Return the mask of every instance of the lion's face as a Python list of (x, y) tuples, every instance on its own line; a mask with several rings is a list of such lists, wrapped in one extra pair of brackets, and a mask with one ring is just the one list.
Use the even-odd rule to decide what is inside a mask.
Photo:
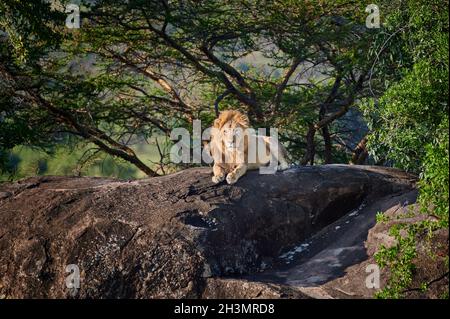
[(243, 142), (244, 130), (245, 128), (235, 121), (231, 120), (224, 124), (220, 130), (220, 137), (223, 142), (225, 147), (228, 151), (232, 151), (236, 149), (241, 146)]
[[(230, 110), (221, 112), (220, 116), (214, 122), (213, 128), (214, 128), (212, 135), (213, 135), (212, 142), (215, 146), (213, 148), (217, 149), (222, 151), (229, 152), (235, 151), (242, 147), (245, 148), (244, 137), (246, 130), (248, 127), (248, 118), (243, 114), (238, 111)], [(223, 146), (226, 149), (222, 149)]]

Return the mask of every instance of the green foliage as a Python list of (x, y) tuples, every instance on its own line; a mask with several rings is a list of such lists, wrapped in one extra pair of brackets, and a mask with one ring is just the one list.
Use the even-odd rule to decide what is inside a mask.
[[(449, 77), (448, 66), (448, 5), (442, 1), (410, 0), (386, 5), (392, 8), (386, 19), (386, 29), (391, 32), (392, 41), (380, 58), (380, 70), (384, 72), (388, 88), (380, 99), (366, 100), (362, 107), (371, 131), (368, 141), (370, 153), (378, 163), (386, 163), (420, 175), (418, 201), (424, 214), (432, 214), (438, 221), (425, 220), (412, 224), (392, 227), (391, 233), (398, 242), (392, 248), (381, 247), (375, 258), (380, 266), (387, 267), (391, 275), (388, 284), (376, 297), (381, 298), (401, 298), (405, 289), (411, 284), (414, 273), (414, 258), (416, 254), (416, 243), (421, 235), (426, 234), (428, 239), (432, 238), (434, 231), (443, 227), (448, 227), (449, 205), (448, 199), (449, 163), (448, 81)], [(387, 72), (388, 65), (398, 65), (394, 72)], [(383, 222), (384, 218), (377, 215), (377, 222)], [(422, 288), (426, 289), (425, 283)]]
[[(67, 142), (44, 150), (35, 147), (17, 146), (8, 153), (2, 154), (5, 158), (4, 171), (0, 173), (0, 181), (17, 180), (30, 176), (43, 175), (60, 175), (101, 176), (114, 177), (123, 179), (142, 178), (146, 176), (132, 164), (116, 159), (110, 155), (95, 151), (92, 144), (84, 144), (72, 145)], [(155, 145), (151, 144), (138, 144), (135, 150), (141, 159), (151, 167), (157, 169), (156, 163), (159, 161), (159, 155)]]
[[(364, 74), (368, 67), (367, 50), (374, 33), (362, 27), (365, 19), (364, 4), (345, 0), (333, 1), (285, 0), (274, 2), (263, 2), (252, 0), (235, 0), (224, 2), (220, 0), (196, 1), (81, 1), (83, 22), (80, 30), (65, 29), (63, 6), (68, 2), (6, 0), (0, 4), (0, 28), (7, 36), (1, 39), (1, 54), (0, 103), (0, 147), (6, 153), (19, 144), (47, 149), (56, 146), (61, 136), (76, 135), (80, 144), (83, 139), (93, 142), (106, 153), (128, 160), (133, 140), (144, 138), (148, 139), (157, 134), (167, 134), (175, 127), (190, 128), (193, 119), (202, 118), (209, 124), (215, 116), (213, 106), (217, 96), (229, 91), (219, 107), (239, 109), (248, 114), (254, 127), (279, 127), (281, 140), (286, 144), (294, 159), (301, 160), (307, 147), (304, 138), (311, 124), (318, 122), (322, 106), (326, 102), (325, 116), (332, 114), (345, 103), (354, 104), (363, 87), (354, 88), (359, 74)], [(333, 122), (327, 126), (330, 132), (332, 162), (347, 162), (352, 148), (341, 143), (352, 135)], [(322, 163), (325, 151), (323, 134), (317, 133), (314, 139), (316, 163)], [(333, 82), (338, 76), (342, 79), (337, 93), (330, 98)], [(293, 73), (286, 72), (294, 65)]]
[[(392, 247), (388, 248), (382, 245), (375, 255), (375, 259), (378, 265), (383, 268), (388, 266), (390, 271), (390, 277), (388, 285), (382, 290), (376, 294), (376, 298), (400, 298), (403, 290), (411, 283), (413, 274), (415, 267), (412, 262), (416, 254), (416, 247), (415, 232), (412, 228), (408, 228), (403, 225), (395, 224), (390, 231), (390, 235), (394, 237), (397, 243)], [(406, 230), (407, 234), (402, 233), (401, 230)]]
[(379, 223), (383, 223), (389, 221), (389, 218), (382, 212), (377, 212), (376, 217), (376, 222)]
[(443, 122), (437, 131), (437, 135), (435, 140), (432, 144), (426, 145), (423, 170), (419, 184), (420, 191), (419, 202), (425, 211), (428, 210), (432, 211), (434, 215), (438, 217), (442, 227), (448, 227), (449, 211), (449, 136), (448, 117), (444, 118)]
[(413, 69), (405, 75), (400, 82), (391, 86), (377, 103), (373, 102), (365, 108), (366, 114), (370, 114), (370, 127), (373, 131), (369, 138), (369, 146), (371, 154), (377, 159), (384, 158), (392, 161), (394, 166), (417, 173), (421, 171), (426, 152), (424, 145), (430, 145), (435, 139), (437, 134), (444, 130), (439, 128), (446, 119), (446, 115), (448, 111), (448, 72), (434, 68), (428, 61), (420, 61), (414, 65)]
[(33, 62), (50, 49), (55, 49), (61, 40), (62, 34), (54, 30), (58, 24), (63, 25), (64, 19), (64, 13), (53, 10), (50, 2), (44, 1), (28, 1), (4, 0), (0, 2), (0, 30), (5, 31), (9, 38), (9, 44), (12, 50), (13, 56), (17, 64), (23, 64), (27, 62)]
[[(410, 224), (394, 224), (389, 231), (389, 235), (395, 239), (395, 243), (392, 247), (388, 247), (381, 245), (374, 257), (379, 266), (388, 270), (390, 275), (387, 285), (374, 296), (377, 298), (385, 299), (388, 298), (402, 298), (405, 291), (410, 288), (416, 268), (414, 261), (417, 255), (417, 244), (419, 240), (432, 241), (433, 232), (442, 227), (440, 221), (422, 220), (418, 222)], [(426, 290), (428, 283), (421, 283), (421, 289)], [(432, 260), (435, 256), (430, 251)]]

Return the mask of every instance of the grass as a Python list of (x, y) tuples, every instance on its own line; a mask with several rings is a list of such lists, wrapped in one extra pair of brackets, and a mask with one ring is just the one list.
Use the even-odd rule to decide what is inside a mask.
[[(7, 173), (0, 174), (0, 181), (11, 181), (33, 176), (50, 175), (58, 175), (71, 176), (75, 175), (88, 176), (111, 177), (122, 179), (135, 179), (147, 177), (144, 173), (131, 164), (109, 155), (100, 152), (81, 168), (80, 160), (85, 152), (92, 148), (92, 145), (88, 145), (73, 147), (65, 144), (61, 144), (50, 150), (46, 150), (38, 149), (26, 146), (20, 146), (16, 147), (11, 151), (9, 164), (13, 170), (13, 174)], [(158, 169), (154, 163), (159, 161), (159, 154), (155, 143), (150, 140), (149, 144), (145, 143), (136, 144), (133, 148), (139, 158), (147, 165), (154, 169)]]

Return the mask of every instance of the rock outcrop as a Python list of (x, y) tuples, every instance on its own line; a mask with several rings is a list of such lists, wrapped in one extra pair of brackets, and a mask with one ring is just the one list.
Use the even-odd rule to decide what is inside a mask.
[[(370, 207), (389, 197), (396, 204), (395, 196), (404, 196), (414, 190), (415, 177), (394, 169), (365, 166), (328, 165), (296, 168), (272, 175), (262, 175), (251, 171), (234, 185), (212, 185), (210, 168), (190, 169), (163, 177), (129, 181), (83, 177), (38, 177), (0, 185), (0, 298), (185, 298), (252, 298), (315, 297), (314, 293), (299, 289), (287, 282), (257, 278), (258, 274), (270, 273), (282, 263), (280, 256), (311, 236), (316, 236), (361, 207)], [(80, 289), (67, 288), (67, 265), (76, 265), (80, 272)], [(375, 222), (371, 214), (358, 234), (358, 240)]]

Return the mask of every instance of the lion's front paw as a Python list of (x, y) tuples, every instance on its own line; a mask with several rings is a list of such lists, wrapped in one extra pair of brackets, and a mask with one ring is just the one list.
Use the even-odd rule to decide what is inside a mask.
[(223, 181), (225, 176), (223, 175), (214, 175), (212, 178), (212, 182), (216, 184), (217, 184)]
[(230, 173), (226, 176), (226, 180), (228, 184), (234, 184), (238, 179), (235, 174), (231, 173)]

